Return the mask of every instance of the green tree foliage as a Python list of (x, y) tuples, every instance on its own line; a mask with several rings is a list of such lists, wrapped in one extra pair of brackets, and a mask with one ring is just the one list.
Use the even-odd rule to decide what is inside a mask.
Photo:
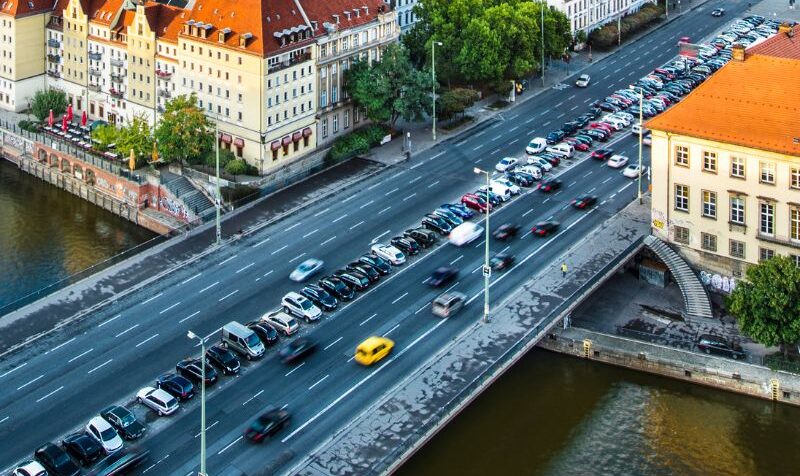
[(229, 161), (225, 166), (225, 171), (233, 176), (246, 174), (249, 169), (248, 164), (242, 159), (235, 159)]
[[(120, 153), (126, 157), (130, 154), (132, 148), (137, 158), (137, 162), (141, 159), (145, 161), (151, 158), (153, 147), (153, 138), (151, 134), (151, 129), (146, 119), (142, 116), (135, 116), (131, 122), (118, 130), (116, 139), (117, 149)], [(112, 126), (102, 126), (103, 128)]]
[(728, 310), (736, 319), (741, 331), (755, 341), (768, 346), (780, 345), (785, 355), (788, 355), (789, 346), (800, 341), (800, 268), (788, 257), (778, 256), (746, 269), (746, 280), (739, 283), (728, 299)]
[(478, 100), (479, 96), (478, 92), (472, 89), (464, 88), (454, 88), (444, 91), (437, 99), (437, 114), (441, 119), (446, 120), (452, 119), (459, 114), (463, 114), (465, 110), (474, 104)]
[(48, 89), (46, 90), (40, 90), (36, 92), (31, 100), (31, 113), (40, 121), (46, 120), (49, 116), (50, 110), (53, 110), (54, 117), (57, 122), (66, 111), (68, 103), (66, 94), (63, 91), (55, 89)]
[(381, 60), (370, 63), (363, 61), (356, 62), (345, 74), (345, 87), (358, 107), (366, 108), (366, 115), (371, 121), (388, 124), (393, 126), (400, 117), (408, 121), (420, 120), (431, 107), (432, 80), (430, 72), (416, 70), (412, 65), (406, 48), (398, 44), (391, 44), (382, 52)]
[(212, 148), (214, 140), (211, 123), (197, 104), (197, 98), (193, 93), (191, 96), (183, 95), (177, 97), (166, 103), (164, 112), (161, 116), (155, 135), (158, 142), (159, 152), (165, 161), (169, 162), (177, 160), (183, 163), (200, 159)]
[[(663, 7), (648, 3), (641, 7), (638, 11), (622, 18), (620, 22), (621, 26), (621, 35), (623, 40), (654, 22), (660, 20), (664, 12)], [(618, 39), (618, 28), (617, 21), (612, 21), (597, 29), (593, 30), (589, 36), (589, 40), (593, 47), (600, 48), (608, 48), (617, 45)]]
[(119, 135), (118, 129), (111, 125), (107, 124), (103, 124), (95, 128), (92, 132), (92, 139), (93, 139), (95, 148), (103, 152), (107, 150), (109, 145), (117, 142)]

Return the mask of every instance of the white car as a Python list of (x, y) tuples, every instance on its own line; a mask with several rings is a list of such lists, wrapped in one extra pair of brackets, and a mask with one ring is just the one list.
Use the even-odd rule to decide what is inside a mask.
[(587, 88), (590, 83), (590, 76), (587, 74), (581, 74), (576, 81), (575, 84), (578, 87), (585, 88), (586, 86)]
[(616, 154), (609, 158), (607, 162), (607, 166), (611, 168), (620, 168), (628, 164), (629, 160), (628, 157)]
[(536, 137), (530, 141), (526, 149), (526, 153), (531, 155), (539, 153), (545, 150), (547, 143), (545, 138), (540, 137)]
[[(623, 171), (623, 176), (630, 178), (637, 178), (639, 175), (639, 165), (635, 163), (628, 165)], [(643, 165), (641, 174), (647, 173), (647, 167)]]
[(517, 195), (521, 192), (521, 188), (507, 179), (503, 178), (492, 179), (492, 187), (496, 184), (506, 188), (510, 191), (512, 195)]
[(48, 473), (43, 466), (39, 463), (35, 461), (24, 461), (20, 466), (16, 468), (12, 474), (12, 476), (48, 476)]
[(643, 136), (642, 141), (643, 145), (647, 146), (651, 146), (652, 142), (652, 134), (649, 132), (648, 132)]
[(99, 416), (94, 416), (85, 427), (86, 433), (96, 440), (103, 448), (106, 454), (110, 454), (123, 448), (123, 441), (116, 431), (106, 420)]
[(632, 120), (626, 117), (615, 114), (608, 114), (601, 119), (601, 121), (605, 122), (618, 121), (623, 123), (626, 128), (631, 125)]
[(310, 278), (321, 270), (324, 264), (323, 261), (316, 259), (308, 259), (299, 264), (292, 272), (290, 275), (290, 280), (297, 282), (303, 282)]
[(516, 170), (520, 172), (526, 173), (531, 175), (537, 180), (541, 179), (543, 175), (541, 168), (536, 165), (526, 165)]
[(631, 131), (633, 135), (637, 135), (638, 136), (640, 132), (640, 130), (642, 134), (646, 134), (648, 131), (648, 129), (644, 128), (639, 124), (637, 123), (638, 124), (634, 124)]
[(515, 168), (518, 163), (517, 159), (513, 157), (505, 157), (498, 162), (495, 168), (498, 172), (503, 172), (511, 170)]
[(546, 160), (540, 157), (536, 156), (532, 156), (527, 159), (527, 163), (530, 165), (534, 165), (546, 172), (552, 171), (552, 165)]
[(613, 114), (613, 115), (618, 117), (625, 118), (632, 122), (633, 121), (637, 118), (632, 114), (627, 112), (621, 111), (619, 111)]
[(307, 298), (295, 292), (288, 292), (282, 299), (281, 303), (287, 312), (302, 318), (309, 322), (319, 320), (323, 312)]
[(398, 266), (403, 264), (406, 262), (406, 258), (402, 251), (391, 245), (381, 244), (376, 244), (371, 247), (372, 253), (379, 257), (388, 261), (393, 265)]
[(260, 320), (270, 325), (287, 336), (294, 334), (299, 328), (298, 322), (291, 316), (281, 310), (270, 312), (262, 316)]
[(137, 394), (137, 401), (153, 410), (160, 416), (170, 415), (171, 414), (178, 410), (179, 406), (177, 399), (162, 389), (158, 389), (151, 387), (143, 387)]
[(458, 246), (462, 246), (470, 243), (479, 237), (480, 237), (484, 230), (485, 229), (471, 222), (465, 222), (452, 230), (448, 238), (451, 244)]

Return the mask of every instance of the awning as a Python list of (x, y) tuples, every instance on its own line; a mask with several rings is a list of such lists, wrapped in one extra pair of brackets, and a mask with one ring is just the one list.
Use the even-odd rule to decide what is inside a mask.
[(234, 140), (234, 144), (236, 147), (243, 148), (244, 146), (244, 140), (241, 138), (235, 138)]
[(307, 137), (311, 136), (312, 132), (312, 130), (310, 127), (306, 127), (308, 128), (303, 129), (302, 133), (303, 137)]
[(278, 150), (281, 146), (281, 142), (279, 141), (273, 141), (271, 144), (271, 150)]
[(298, 131), (294, 133), (293, 132), (292, 138), (293, 142), (299, 142), (302, 137), (302, 132)]
[(232, 136), (228, 134), (223, 134), (225, 133), (221, 134), (220, 135), (220, 141), (224, 143), (229, 144), (232, 142)]
[(282, 140), (282, 145), (285, 147), (289, 145), (292, 141), (291, 136), (285, 136)]

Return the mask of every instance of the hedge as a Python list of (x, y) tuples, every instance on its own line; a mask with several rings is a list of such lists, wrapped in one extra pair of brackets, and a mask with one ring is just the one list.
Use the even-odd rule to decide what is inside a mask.
[(365, 154), (373, 147), (379, 144), (383, 138), (389, 133), (389, 129), (380, 125), (373, 124), (352, 132), (336, 140), (333, 145), (328, 154), (328, 159), (334, 163), (354, 157), (361, 154)]
[[(664, 12), (664, 8), (651, 3), (643, 5), (637, 12), (623, 17), (620, 22), (621, 28), (621, 35), (623, 40), (653, 23), (660, 20)], [(589, 36), (589, 41), (593, 47), (603, 49), (616, 45), (618, 40), (617, 20), (606, 24), (602, 27), (591, 32)]]

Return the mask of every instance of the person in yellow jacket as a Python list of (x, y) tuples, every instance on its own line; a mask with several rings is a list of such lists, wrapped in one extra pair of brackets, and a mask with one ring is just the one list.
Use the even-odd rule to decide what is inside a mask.
[(568, 269), (567, 265), (566, 263), (562, 263), (561, 267), (562, 277), (565, 277), (567, 273)]

